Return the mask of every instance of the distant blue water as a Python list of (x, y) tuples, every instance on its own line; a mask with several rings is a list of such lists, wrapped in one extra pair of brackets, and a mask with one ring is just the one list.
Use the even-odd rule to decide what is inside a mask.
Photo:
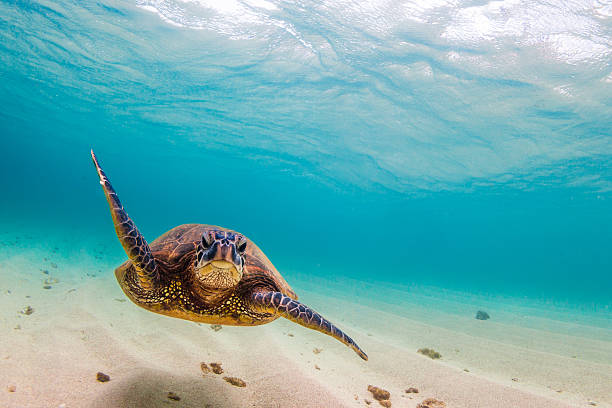
[(88, 151), (93, 147), (131, 216), (149, 241), (175, 225), (190, 222), (209, 223), (237, 229), (256, 241), (281, 272), (313, 275), (333, 279), (339, 275), (363, 280), (434, 285), (451, 289), (590, 304), (599, 308), (612, 302), (612, 8), (579, 1), (559, 8), (543, 2), (462, 2), (458, 7), (442, 2), (332, 2), (298, 3), (279, 1), (104, 1), (92, 2), (45, 1), (34, 3), (8, 0), (0, 4), (0, 221), (7, 230), (63, 231), (80, 246), (84, 236), (106, 237), (112, 249), (108, 257), (123, 258)]

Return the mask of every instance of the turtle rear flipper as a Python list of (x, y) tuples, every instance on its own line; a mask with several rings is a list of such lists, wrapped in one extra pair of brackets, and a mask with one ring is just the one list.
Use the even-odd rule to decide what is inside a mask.
[(310, 329), (316, 330), (335, 338), (351, 348), (364, 360), (368, 360), (367, 356), (353, 340), (334, 325), (319, 314), (307, 306), (279, 292), (257, 292), (252, 295), (251, 300), (254, 306), (266, 312), (281, 316)]
[(159, 275), (156, 264), (148, 244), (124, 209), (109, 180), (100, 166), (96, 157), (92, 149), (91, 155), (97, 170), (102, 187), (109, 205), (117, 236), (134, 267), (136, 271), (140, 285), (144, 289), (152, 289), (159, 279)]

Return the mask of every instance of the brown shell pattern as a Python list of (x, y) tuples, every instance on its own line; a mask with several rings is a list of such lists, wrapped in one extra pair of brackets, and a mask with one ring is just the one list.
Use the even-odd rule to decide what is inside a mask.
[[(218, 226), (202, 224), (183, 224), (168, 231), (150, 243), (150, 247), (155, 259), (159, 259), (171, 265), (188, 252), (193, 250), (205, 232), (209, 230), (217, 230), (233, 232), (238, 234), (239, 232)], [(296, 299), (298, 297), (262, 251), (247, 236), (247, 249), (245, 255), (245, 260), (244, 277), (256, 273), (262, 273), (273, 279), (281, 289), (282, 292)]]

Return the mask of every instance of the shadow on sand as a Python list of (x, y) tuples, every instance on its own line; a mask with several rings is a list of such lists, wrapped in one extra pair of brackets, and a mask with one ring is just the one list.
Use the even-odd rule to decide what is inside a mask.
[[(94, 408), (122, 407), (129, 408), (184, 407), (215, 408), (245, 406), (251, 397), (251, 392), (246, 388), (234, 389), (219, 376), (204, 378), (196, 376), (190, 377), (177, 377), (161, 371), (149, 370), (144, 370), (127, 378), (114, 378), (109, 382), (100, 385), (101, 391), (90, 406)], [(180, 397), (179, 401), (167, 398), (170, 391)], [(271, 402), (268, 406), (273, 407), (275, 403)]]

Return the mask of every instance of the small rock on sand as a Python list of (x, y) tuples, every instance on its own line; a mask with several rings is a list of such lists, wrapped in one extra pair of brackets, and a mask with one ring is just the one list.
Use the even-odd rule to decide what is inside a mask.
[(21, 312), (22, 314), (27, 315), (31, 315), (34, 311), (34, 310), (31, 306), (27, 305)]
[(228, 376), (222, 378), (229, 383), (235, 386), (240, 387), (246, 387), (246, 383), (243, 380), (236, 377), (226, 377)]
[(423, 401), (419, 404), (418, 404), (416, 408), (446, 408), (446, 404), (442, 401), (432, 398), (428, 398)]
[(216, 332), (221, 330), (222, 328), (222, 326), (218, 324), (213, 324), (209, 327)]
[(370, 391), (375, 399), (379, 402), (380, 405), (386, 408), (387, 408), (391, 407), (390, 394), (388, 391), (378, 387), (370, 385), (368, 385), (368, 391)]
[(16, 386), (12, 384), (7, 386), (7, 391), (10, 392), (16, 392)]
[(416, 388), (412, 387), (409, 388), (404, 391), (407, 393), (417, 393), (420, 391)]
[(210, 363), (210, 367), (211, 367), (213, 373), (218, 374), (222, 374), (224, 371), (221, 366), (221, 363)]
[(205, 375), (211, 371), (210, 367), (204, 362), (201, 362), (200, 365), (201, 370), (204, 375)]
[(176, 394), (173, 392), (168, 392), (167, 397), (169, 399), (176, 401), (180, 401), (181, 398)]
[(417, 352), (426, 356), (430, 357), (432, 359), (439, 359), (442, 357), (440, 353), (432, 349), (426, 348), (420, 348), (422, 349), (418, 349)]
[(378, 401), (382, 400), (386, 400), (390, 399), (390, 393), (387, 391), (383, 389), (376, 386), (368, 385), (368, 391), (372, 393), (374, 399), (378, 400)]
[(313, 351), (314, 354), (318, 354), (322, 352), (323, 350), (318, 348), (314, 348)]
[(485, 311), (480, 310), (478, 311), (477, 312), (475, 318), (479, 320), (487, 320), (490, 318), (489, 314)]
[(96, 377), (97, 381), (102, 382), (106, 382), (110, 381), (110, 376), (107, 375), (101, 372), (97, 372)]

